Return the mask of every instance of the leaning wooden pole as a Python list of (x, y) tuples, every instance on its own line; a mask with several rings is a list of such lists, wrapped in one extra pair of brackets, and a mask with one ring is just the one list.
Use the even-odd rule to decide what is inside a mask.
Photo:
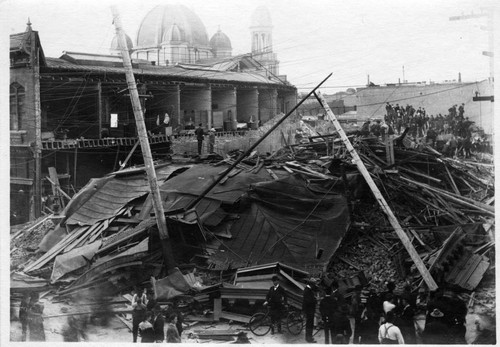
[(175, 268), (175, 261), (173, 255), (168, 232), (166, 224), (166, 220), (163, 207), (161, 200), (159, 188), (154, 167), (153, 160), (150, 148), (141, 105), (138, 92), (137, 87), (133, 73), (131, 61), (126, 42), (125, 35), (122, 29), (121, 21), (117, 9), (114, 5), (112, 8), (113, 20), (116, 28), (116, 32), (125, 70), (126, 78), (130, 95), (140, 143), (147, 175), (151, 191), (152, 199), (160, 237), (162, 241), (162, 251), (166, 267), (169, 272)]
[(430, 290), (436, 290), (438, 287), (436, 283), (404, 231), (375, 183), (366, 167), (354, 148), (337, 119), (320, 93), (315, 95), (327, 113), (328, 119), (332, 122), (346, 147), (357, 166), (359, 171), (363, 176), (371, 189), (376, 199), (387, 216), (391, 224), (416, 266)]

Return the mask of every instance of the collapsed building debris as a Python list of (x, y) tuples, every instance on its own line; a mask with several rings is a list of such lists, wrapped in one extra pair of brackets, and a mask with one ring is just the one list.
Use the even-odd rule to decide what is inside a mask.
[[(384, 215), (340, 140), (335, 135), (318, 137), (264, 155), (254, 151), (244, 156), (236, 150), (220, 161), (213, 156), (202, 162), (163, 163), (158, 163), (155, 168), (176, 259), (181, 270), (178, 274), (167, 274), (164, 267), (148, 184), (142, 168), (125, 169), (92, 181), (70, 201), (60, 215), (51, 215), (14, 233), (12, 256), (26, 245), (18, 242), (36, 236), (38, 252), (27, 262), (11, 261), (11, 269), (38, 278), (19, 282), (19, 274), (12, 274), (11, 292), (22, 293), (34, 280), (39, 290), (53, 288), (60, 301), (100, 292), (112, 297), (131, 290), (138, 285), (151, 286), (165, 305), (173, 300), (189, 302), (185, 321), (192, 322), (226, 320), (246, 322), (264, 297), (273, 274), (278, 274), (286, 285), (295, 306), (299, 306), (305, 280), (312, 275), (328, 280), (330, 274), (339, 280), (342, 292), (348, 295), (357, 283), (381, 291), (387, 280), (396, 280), (399, 290), (409, 283), (414, 290), (422, 283), (422, 278)], [(410, 148), (396, 138), (392, 149), (379, 139), (350, 133), (349, 138), (401, 227), (425, 265), (439, 285), (457, 285), (467, 292), (474, 292), (487, 272), (494, 257), (494, 183), (493, 166), (470, 160), (464, 161), (444, 157), (431, 147)], [(484, 300), (490, 309), (495, 303), (485, 294), (470, 297), (470, 301)], [(127, 314), (131, 307), (123, 304), (110, 308), (114, 313)], [(242, 297), (251, 302), (236, 307)], [(388, 161), (388, 151), (393, 151), (393, 164)]]

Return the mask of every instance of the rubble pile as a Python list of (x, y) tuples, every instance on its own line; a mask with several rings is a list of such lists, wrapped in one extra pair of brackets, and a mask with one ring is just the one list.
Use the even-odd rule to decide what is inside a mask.
[[(214, 156), (158, 164), (156, 169), (177, 264), (181, 270), (173, 274), (166, 274), (148, 185), (142, 168), (127, 169), (92, 181), (74, 197), (57, 220), (24, 227), (12, 237), (11, 269), (43, 278), (51, 284), (58, 298), (82, 297), (97, 292), (112, 296), (132, 291), (137, 285), (151, 287), (160, 294), (162, 304), (175, 300), (186, 303), (193, 322), (207, 320), (205, 312), (215, 307), (214, 299), (222, 293), (223, 300), (222, 318), (245, 321), (249, 316), (228, 310), (240, 297), (260, 299), (269, 286), (274, 266), (262, 281), (247, 288), (231, 276), (238, 270), (257, 266), (256, 275), (261, 280), (259, 266), (280, 261), (317, 277), (328, 275), (343, 282), (341, 290), (352, 291), (356, 283), (379, 292), (384, 290), (387, 281), (394, 281), (398, 292), (409, 286), (414, 292), (423, 282), (422, 278), (349, 154), (338, 137), (319, 135), (265, 154), (254, 151), (242, 159), (243, 151), (233, 150), (222, 160), (214, 160)], [(384, 196), (390, 208), (428, 269), (441, 285), (457, 285), (490, 313), (495, 306), (491, 291), (477, 287), (483, 277), (491, 278), (490, 263), (494, 262), (494, 179), (492, 166), (478, 161), (444, 157), (430, 146), (409, 144), (402, 137), (394, 139), (393, 146), (374, 137), (362, 137), (353, 131), (349, 136), (364, 165)], [(223, 172), (227, 174), (194, 208), (187, 208)], [(35, 245), (38, 250), (28, 261), (19, 254)], [(303, 278), (290, 281), (300, 289)], [(131, 309), (128, 305), (119, 312), (126, 313)]]

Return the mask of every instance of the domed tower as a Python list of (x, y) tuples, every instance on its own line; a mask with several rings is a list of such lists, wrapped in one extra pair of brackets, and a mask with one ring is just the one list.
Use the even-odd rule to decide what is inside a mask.
[(214, 57), (218, 58), (225, 57), (230, 57), (232, 54), (232, 47), (231, 42), (228, 36), (222, 32), (219, 27), (217, 32), (214, 34), (210, 40), (210, 46), (214, 55)]
[(276, 75), (278, 75), (278, 63), (276, 53), (273, 53), (272, 42), (272, 29), (273, 27), (270, 13), (266, 6), (261, 6), (256, 8), (251, 17), (251, 23), (250, 28), (252, 40), (252, 50), (253, 58), (260, 62), (267, 70)]
[[(121, 53), (121, 51), (118, 43), (118, 39), (116, 35), (115, 35), (112, 40), (110, 50), (110, 54), (113, 55), (120, 55)], [(131, 38), (126, 34), (125, 33), (127, 47), (129, 51), (129, 52), (133, 50), (133, 42)]]
[(152, 9), (143, 19), (137, 32), (136, 45), (134, 49), (135, 53), (135, 57), (151, 61), (155, 61), (160, 65), (166, 65), (178, 63), (194, 63), (199, 60), (213, 57), (206, 29), (203, 23), (197, 15), (184, 5), (159, 5)]

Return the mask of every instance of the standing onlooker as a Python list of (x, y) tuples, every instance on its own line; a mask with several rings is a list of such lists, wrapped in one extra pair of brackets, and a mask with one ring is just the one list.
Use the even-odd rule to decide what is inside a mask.
[(198, 146), (198, 155), (201, 155), (202, 151), (202, 147), (205, 133), (202, 127), (202, 123), (199, 123), (199, 125), (197, 129), (195, 130), (195, 134), (197, 138)]
[(30, 341), (45, 341), (45, 336), (43, 320), (42, 313), (43, 315), (44, 306), (39, 300), (39, 294), (36, 292), (31, 293), (30, 303), (28, 311), (28, 325)]
[(386, 322), (379, 327), (378, 339), (380, 344), (404, 344), (405, 342), (400, 330), (394, 323), (395, 316), (393, 312), (388, 312), (386, 316)]
[(344, 304), (339, 309), (334, 312), (332, 320), (333, 329), (332, 334), (336, 339), (332, 340), (333, 344), (348, 344), (352, 334), (352, 330), (350, 322), (347, 316), (348, 312), (348, 307)]
[(28, 313), (30, 305), (30, 297), (29, 293), (25, 293), (21, 302), (19, 310), (19, 319), (21, 323), (22, 327), (22, 334), (21, 341), (26, 341), (27, 332), (28, 324)]
[(133, 324), (132, 330), (133, 336), (133, 343), (137, 342), (137, 337), (139, 328), (139, 324), (143, 321), (146, 313), (147, 297), (142, 288), (139, 288), (137, 292), (132, 299), (132, 306), (133, 310), (132, 314)]
[(163, 342), (163, 341), (165, 337), (164, 328), (165, 323), (164, 318), (161, 312), (161, 308), (159, 304), (157, 304), (153, 309), (153, 323), (154, 337), (154, 341), (158, 343)]
[(431, 319), (430, 321), (426, 320), (425, 328), (422, 335), (423, 339), (423, 343), (428, 344), (449, 344), (453, 343), (453, 339), (449, 331), (449, 327), (445, 321), (444, 314), (439, 308), (435, 308), (430, 314)]
[(152, 324), (153, 314), (151, 311), (147, 311), (149, 312), (146, 312), (144, 320), (139, 324), (139, 328), (141, 335), (141, 343), (154, 343), (155, 341), (155, 336), (154, 329)]
[(178, 331), (176, 326), (177, 320), (177, 315), (176, 313), (172, 313), (168, 316), (167, 320), (166, 339), (167, 344), (168, 343), (181, 343), (181, 339)]
[(279, 278), (276, 274), (272, 278), (273, 285), (268, 291), (264, 305), (269, 305), (269, 310), (271, 321), (271, 334), (274, 334), (274, 329), (276, 325), (277, 328), (277, 332), (281, 334), (281, 320), (287, 300), (286, 293), (282, 286), (280, 286), (279, 282)]
[(316, 298), (315, 294), (316, 290), (316, 280), (312, 278), (308, 281), (303, 293), (303, 298), (302, 309), (304, 313), (306, 318), (305, 329), (305, 338), (308, 343), (317, 343), (313, 338), (312, 334), (314, 325), (314, 318), (316, 307)]
[(333, 317), (334, 313), (338, 308), (335, 299), (331, 295), (331, 287), (327, 287), (325, 290), (325, 295), (321, 301), (320, 300), (319, 308), (322, 318), (324, 326), (325, 344), (330, 344), (330, 336), (333, 344), (335, 336), (333, 334)]
[(354, 327), (353, 340), (354, 345), (359, 343), (359, 335), (360, 335), (358, 330), (360, 326), (361, 322), (361, 315), (363, 311), (363, 306), (361, 300), (361, 296), (362, 286), (358, 284), (355, 286), (355, 290), (351, 298), (351, 315), (354, 319), (355, 323)]
[(215, 139), (215, 129), (213, 128), (211, 128), (209, 132), (209, 153), (214, 153)]
[(146, 311), (150, 311), (152, 312), (157, 303), (157, 302), (154, 291), (150, 289), (151, 290), (147, 290), (146, 297), (147, 298)]
[(415, 312), (413, 308), (410, 303), (410, 298), (407, 296), (402, 296), (402, 311), (398, 319), (398, 324), (405, 340), (405, 344), (416, 344), (416, 335), (415, 324), (414, 320)]

